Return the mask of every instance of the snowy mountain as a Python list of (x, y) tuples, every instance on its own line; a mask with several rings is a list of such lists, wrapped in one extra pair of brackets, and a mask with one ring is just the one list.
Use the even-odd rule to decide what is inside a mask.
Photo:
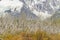
[[(29, 14), (30, 16), (33, 16), (33, 18), (36, 17), (36, 18), (39, 17), (40, 19), (44, 20), (44, 19), (50, 18), (51, 16), (53, 16), (58, 9), (60, 11), (59, 9), (60, 9), (60, 1), (59, 0), (0, 0), (0, 15), (5, 15), (7, 11), (7, 13), (11, 13), (11, 15), (15, 15), (15, 16), (21, 14), (21, 13), (26, 13), (27, 17), (29, 17)], [(33, 16), (34, 14), (35, 16)], [(31, 14), (31, 15), (30, 14)]]
[(21, 1), (25, 4), (23, 5), (27, 5), (27, 8), (29, 8), (33, 14), (34, 14), (42, 19), (42, 20), (50, 17), (59, 9), (60, 9), (60, 1), (58, 0), (19, 0)]

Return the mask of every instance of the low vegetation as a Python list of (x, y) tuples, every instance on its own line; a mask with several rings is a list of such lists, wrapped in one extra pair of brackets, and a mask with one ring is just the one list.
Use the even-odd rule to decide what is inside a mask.
[[(15, 17), (8, 14), (6, 15), (6, 17), (2, 17), (0, 18), (0, 40), (60, 40), (60, 34), (59, 33), (50, 33), (50, 32), (46, 32), (45, 30), (41, 29), (44, 28), (45, 26), (49, 26), (50, 27), (50, 26), (56, 26), (56, 27), (59, 27), (60, 25), (57, 24), (60, 24), (60, 20), (55, 20), (55, 21), (54, 20), (53, 21), (50, 20), (50, 21), (41, 21), (41, 20), (28, 20), (26, 19), (26, 15), (22, 15), (21, 17), (18, 18), (17, 17)], [(43, 27), (41, 28), (41, 27)], [(48, 30), (47, 30), (48, 31)]]

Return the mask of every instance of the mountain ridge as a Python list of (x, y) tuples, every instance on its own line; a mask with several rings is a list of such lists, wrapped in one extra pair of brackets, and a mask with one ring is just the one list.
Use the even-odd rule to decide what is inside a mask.
[[(60, 3), (60, 1), (59, 0), (8, 0), (8, 1), (7, 0), (2, 0), (0, 1), (0, 9), (2, 10), (0, 12), (4, 12), (3, 15), (5, 12), (8, 12), (9, 13), (9, 10), (10, 10), (10, 12), (14, 12), (12, 13), (12, 16), (13, 14), (16, 14), (15, 11), (17, 12), (17, 14), (21, 13), (21, 10), (22, 10), (22, 12), (25, 11), (25, 13), (31, 14), (31, 13), (37, 16), (36, 17), (39, 17), (40, 19), (44, 20), (44, 19), (50, 18), (52, 16), (55, 14), (55, 12), (60, 9), (60, 4), (59, 3)], [(23, 9), (24, 6), (26, 9)], [(29, 9), (30, 13), (28, 12)], [(9, 4), (7, 5), (7, 4)], [(27, 15), (27, 16), (29, 16)], [(1, 7), (2, 7), (2, 8)], [(22, 9), (23, 9), (23, 10)], [(26, 10), (26, 11), (25, 10)]]

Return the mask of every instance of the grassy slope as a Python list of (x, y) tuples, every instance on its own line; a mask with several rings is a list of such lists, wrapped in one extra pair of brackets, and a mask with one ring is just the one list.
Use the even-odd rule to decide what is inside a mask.
[[(2, 27), (5, 28), (6, 25), (7, 25), (7, 27), (9, 27), (9, 28), (7, 28), (7, 30), (3, 34), (0, 34), (0, 39), (3, 39), (3, 40), (60, 40), (60, 34), (58, 33), (57, 34), (50, 34), (44, 31), (41, 31), (40, 26), (52, 25), (52, 26), (60, 26), (60, 20), (53, 20), (53, 21), (43, 21), (43, 22), (39, 20), (26, 20), (24, 15), (23, 15), (24, 17), (22, 17), (21, 19), (18, 20), (18, 19), (15, 18), (14, 20), (12, 18), (10, 18), (11, 16), (5, 19), (2, 18), (0, 19), (0, 23), (1, 25), (0, 26)], [(30, 29), (28, 27), (31, 27), (32, 24), (32, 27), (34, 28), (34, 27), (39, 27), (39, 29), (36, 31), (32, 33), (32, 32), (30, 32)], [(15, 27), (17, 28), (18, 27), (19, 28), (19, 27), (22, 27), (23, 28), (22, 31), (16, 31)], [(10, 27), (13, 27), (14, 31), (12, 31), (12, 29)], [(14, 33), (12, 34), (11, 31)], [(41, 25), (42, 23), (43, 25)], [(50, 23), (52, 23), (50, 24)], [(5, 24), (4, 24), (5, 23)], [(12, 25), (11, 25), (12, 24)], [(59, 25), (58, 25), (59, 24)], [(13, 27), (14, 26), (14, 27)], [(14, 32), (15, 31), (15, 32)]]

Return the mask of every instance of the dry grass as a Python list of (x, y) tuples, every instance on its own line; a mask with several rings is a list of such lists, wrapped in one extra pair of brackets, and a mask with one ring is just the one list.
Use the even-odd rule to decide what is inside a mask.
[(37, 33), (30, 33), (22, 32), (18, 34), (13, 35), (9, 34), (3, 37), (3, 40), (60, 40), (60, 34), (47, 34), (46, 32), (40, 31), (35, 32)]
[[(12, 16), (7, 14), (6, 17), (2, 18), (2, 17), (0, 18), (0, 37), (1, 39), (0, 40), (60, 40), (60, 34), (58, 33), (57, 34), (51, 34), (51, 33), (48, 33), (46, 31), (42, 31), (42, 28), (41, 27), (43, 27), (44, 28), (45, 26), (55, 26), (58, 27), (59, 25), (57, 25), (57, 22), (58, 24), (60, 23), (58, 20), (56, 21), (51, 22), (51, 21), (41, 21), (41, 20), (26, 20), (26, 15), (23, 15), (20, 18), (14, 18), (14, 17), (12, 17)], [(59, 22), (59, 23), (58, 23)]]

